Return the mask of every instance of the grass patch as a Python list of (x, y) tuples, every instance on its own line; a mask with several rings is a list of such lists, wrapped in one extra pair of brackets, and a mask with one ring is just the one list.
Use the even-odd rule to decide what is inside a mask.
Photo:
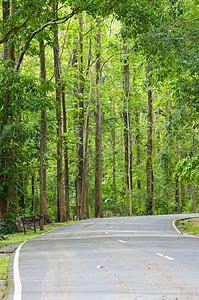
[(26, 235), (22, 232), (18, 233), (4, 235), (4, 236), (6, 239), (7, 240), (0, 241), (0, 247), (2, 247), (15, 243), (22, 242), (29, 239), (40, 235), (53, 229), (58, 228), (62, 226), (68, 225), (69, 223), (73, 223), (73, 221), (69, 221), (69, 222), (60, 223), (56, 223), (44, 226), (44, 230), (42, 231), (41, 232), (38, 228), (36, 233), (35, 234), (33, 230), (27, 230), (27, 234)]
[(199, 235), (199, 218), (190, 218), (192, 219), (180, 220), (179, 221), (179, 229), (182, 231), (184, 231), (189, 234), (195, 234)]
[(9, 263), (11, 255), (4, 257), (0, 257), (0, 280), (5, 279), (6, 279), (8, 271)]

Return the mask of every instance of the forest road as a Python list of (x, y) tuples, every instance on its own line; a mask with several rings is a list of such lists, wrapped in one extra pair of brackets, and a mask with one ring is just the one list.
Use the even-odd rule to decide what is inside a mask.
[(70, 224), (28, 241), (16, 252), (13, 265), (13, 270), (10, 271), (10, 286), (7, 299), (21, 300), (95, 300), (138, 299), (157, 300), (164, 299), (199, 300), (199, 239), (181, 234), (174, 229), (172, 221), (178, 217), (199, 216), (199, 214), (192, 215), (171, 215), (163, 216), (119, 217), (99, 219), (91, 219)]

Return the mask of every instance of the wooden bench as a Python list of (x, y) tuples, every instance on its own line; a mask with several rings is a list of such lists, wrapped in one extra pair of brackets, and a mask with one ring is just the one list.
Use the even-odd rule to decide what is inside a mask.
[(23, 217), (21, 219), (23, 226), (24, 234), (26, 234), (26, 225), (31, 223), (32, 224), (33, 224), (34, 233), (36, 233), (36, 223), (39, 223), (40, 225), (40, 221), (43, 217), (44, 216), (36, 215), (35, 216)]

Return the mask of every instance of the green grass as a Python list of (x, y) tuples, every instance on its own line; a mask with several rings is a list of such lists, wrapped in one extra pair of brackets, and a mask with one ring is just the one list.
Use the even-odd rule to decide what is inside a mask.
[(70, 223), (73, 223), (73, 221), (68, 221), (70, 222), (59, 223), (55, 223), (51, 226), (45, 226), (44, 230), (42, 231), (41, 232), (38, 228), (36, 233), (35, 234), (33, 230), (27, 230), (27, 234), (26, 235), (22, 232), (13, 234), (8, 234), (3, 236), (7, 239), (6, 240), (0, 241), (0, 247), (6, 246), (14, 243), (21, 242), (22, 242), (29, 239), (34, 237), (39, 236), (39, 235), (59, 227), (67, 225)]
[(179, 223), (179, 229), (184, 231), (188, 233), (189, 234), (198, 234), (199, 236), (199, 218), (191, 218), (193, 219), (180, 220)]
[(9, 263), (11, 255), (4, 257), (0, 257), (0, 279), (6, 279), (8, 271)]

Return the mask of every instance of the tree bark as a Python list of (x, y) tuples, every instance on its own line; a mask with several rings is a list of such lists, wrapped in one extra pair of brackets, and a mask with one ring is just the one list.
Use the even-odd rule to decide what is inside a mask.
[(102, 74), (101, 73), (101, 64), (100, 60), (101, 50), (101, 41), (100, 22), (98, 18), (96, 21), (97, 25), (96, 46), (95, 50), (96, 52), (96, 111), (95, 116), (96, 122), (96, 126), (95, 130), (96, 134), (95, 141), (95, 217), (103, 217), (102, 195), (101, 186), (102, 175), (101, 172), (102, 164), (101, 141), (101, 137), (102, 133), (101, 128), (101, 83), (102, 85), (101, 78)]
[(152, 149), (153, 151), (152, 142), (152, 137), (153, 117), (152, 112), (153, 108), (152, 103), (152, 98), (151, 81), (149, 71), (150, 73), (150, 68), (149, 61), (147, 66), (147, 70), (148, 88), (148, 104), (147, 123), (148, 132), (147, 151), (147, 164), (146, 168), (147, 172), (147, 195), (146, 210), (146, 214), (148, 215), (152, 215), (153, 213), (153, 175), (152, 156)]
[[(193, 213), (197, 212), (196, 211), (195, 195), (195, 185), (193, 182), (192, 187), (192, 194), (193, 208)], [(193, 151), (193, 157), (195, 157), (195, 137), (193, 134), (193, 149), (192, 147)]]
[[(41, 131), (40, 152), (41, 150), (40, 157), (40, 215), (44, 217), (41, 219), (40, 224), (40, 230), (44, 230), (43, 229), (44, 222), (49, 223), (50, 223), (50, 221), (47, 208), (46, 185), (46, 168), (44, 164), (44, 155), (46, 154), (47, 150), (47, 129), (46, 112), (46, 108), (43, 108), (41, 112)], [(41, 85), (46, 79), (46, 74), (45, 53), (44, 42), (42, 39), (39, 44), (40, 48), (40, 67), (41, 71), (40, 75), (41, 79)]]
[(65, 173), (64, 177), (65, 185), (65, 194), (66, 212), (66, 219), (67, 221), (70, 220), (70, 208), (69, 203), (70, 205), (69, 192), (69, 173), (68, 154), (68, 149), (67, 130), (67, 122), (66, 113), (65, 96), (65, 92), (63, 88), (62, 89), (62, 98), (63, 116), (63, 130), (64, 136), (63, 140), (64, 152), (64, 165)]
[[(182, 214), (182, 182), (180, 178), (179, 181), (179, 213)], [(178, 149), (179, 147), (179, 162), (181, 159), (181, 142), (179, 139)]]
[[(0, 177), (0, 185), (2, 180), (2, 186), (4, 186), (3, 190), (0, 196), (1, 199), (0, 204), (0, 219), (8, 212), (9, 208), (13, 208), (12, 209), (15, 214), (17, 211), (17, 198), (14, 189), (10, 187), (10, 183), (16, 180), (14, 172), (10, 171), (9, 174), (2, 173)], [(11, 150), (6, 149), (0, 156), (0, 166), (2, 170), (9, 167), (11, 171), (15, 163), (15, 153)], [(13, 12), (14, 7), (11, 7), (10, 1), (2, 1), (3, 19), (3, 28), (6, 33), (7, 27), (7, 20)], [(3, 47), (3, 57), (4, 61), (8, 60), (12, 60), (14, 66), (14, 46), (8, 47), (8, 43), (4, 42)], [(3, 110), (6, 111), (9, 109), (10, 95), (10, 91), (6, 88), (6, 97), (5, 95)], [(7, 112), (1, 121), (2, 126), (0, 128), (0, 135), (3, 130), (3, 126), (7, 125), (8, 121), (8, 116)], [(12, 138), (14, 139), (14, 134)], [(12, 4), (14, 4), (14, 0)]]
[(90, 69), (91, 51), (91, 38), (89, 41), (89, 45), (87, 51), (87, 72), (90, 71), (90, 87), (89, 98), (85, 119), (85, 127), (84, 134), (85, 138), (84, 157), (84, 161), (83, 180), (83, 198), (85, 210), (85, 215), (84, 213), (85, 218), (89, 218), (89, 153), (88, 149), (89, 141), (89, 119), (91, 102), (93, 94), (93, 70)]
[[(136, 129), (135, 144), (136, 150), (135, 148), (136, 156), (136, 166), (138, 167), (140, 164), (140, 131), (139, 127), (140, 119), (138, 108), (136, 106), (135, 115)], [(141, 182), (139, 178), (137, 181), (137, 189), (140, 190), (141, 188)]]
[[(111, 131), (112, 148), (112, 155), (113, 157), (112, 162), (112, 166), (113, 182), (113, 206), (115, 211), (116, 203), (116, 137), (115, 124), (112, 126), (114, 126), (112, 130)], [(114, 118), (115, 116), (115, 103), (113, 100), (113, 106)]]
[[(60, 74), (59, 53), (59, 44), (58, 33), (58, 29), (54, 29), (54, 49), (53, 47), (54, 54), (54, 69), (56, 88), (56, 98), (57, 106), (56, 110), (57, 132), (57, 185), (57, 192), (58, 212), (57, 217), (58, 221), (62, 222), (66, 221), (66, 205), (64, 199), (63, 180), (62, 159), (62, 128), (61, 107), (61, 85)], [(58, 4), (56, 1), (56, 5), (53, 5), (54, 11), (58, 12), (57, 11)]]
[(130, 130), (131, 126), (129, 109), (130, 91), (130, 69), (128, 61), (128, 48), (129, 47), (125, 46), (125, 53), (126, 55), (124, 61), (124, 80), (125, 78), (124, 84), (126, 100), (126, 105), (124, 112), (124, 123), (125, 125), (124, 130), (125, 150), (125, 156), (126, 172), (127, 184), (129, 192), (129, 202), (130, 216), (132, 216), (132, 200), (131, 196), (132, 184), (132, 161), (131, 140), (131, 135)]
[(83, 65), (83, 32), (82, 34), (83, 28), (83, 20), (82, 16), (78, 16), (79, 26), (79, 39), (78, 43), (79, 47), (79, 78), (78, 87), (79, 109), (79, 114), (78, 135), (79, 139), (78, 150), (78, 169), (77, 190), (77, 198), (78, 206), (81, 207), (80, 212), (79, 218), (82, 219), (84, 218), (84, 208), (83, 187), (83, 167), (84, 169), (83, 162), (83, 142), (84, 120), (84, 86)]

